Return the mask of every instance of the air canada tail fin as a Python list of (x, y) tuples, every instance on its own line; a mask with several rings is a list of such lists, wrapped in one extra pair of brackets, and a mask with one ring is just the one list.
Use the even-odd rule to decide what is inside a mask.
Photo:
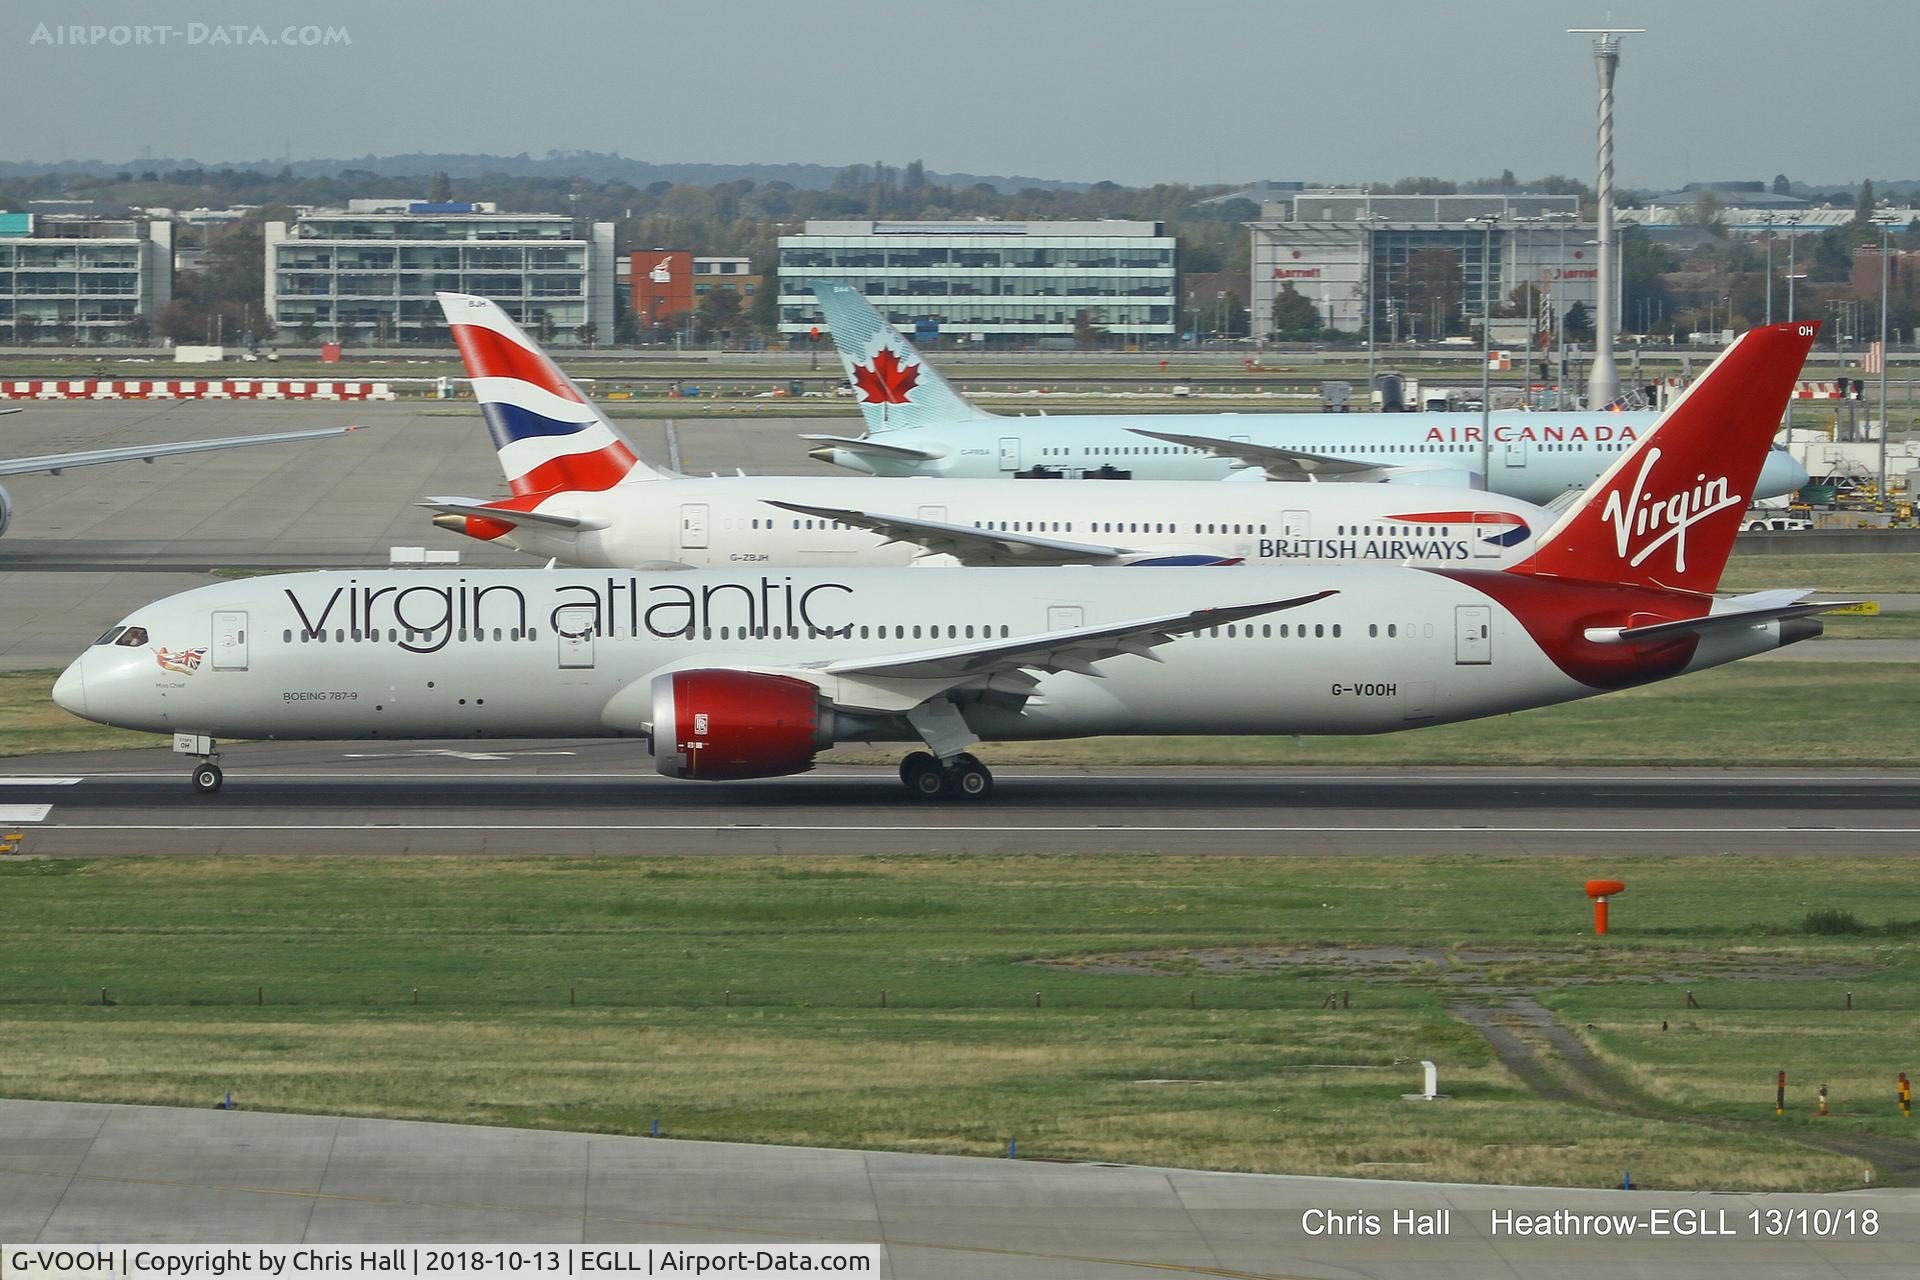
[(992, 418), (960, 395), (853, 287), (838, 282), (814, 281), (812, 287), (870, 433)]
[(1717, 586), (1795, 382), (1820, 326), (1814, 322), (1797, 322), (1754, 329), (1740, 336), (1554, 524), (1531, 557), (1510, 569), (1512, 573), (1708, 593)]
[(496, 304), (486, 298), (443, 292), (437, 295), (468, 372), (512, 492), (519, 495), (565, 490), (604, 491), (628, 478), (654, 478), (659, 474), (639, 461), (632, 447), (584, 394)]

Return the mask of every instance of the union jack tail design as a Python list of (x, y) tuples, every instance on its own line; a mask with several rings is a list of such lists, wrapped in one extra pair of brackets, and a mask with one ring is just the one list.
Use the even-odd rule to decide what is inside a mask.
[(495, 303), (480, 297), (443, 292), (437, 295), (468, 372), (513, 494), (519, 496), (569, 490), (605, 491), (629, 477), (652, 478), (658, 475), (639, 461), (630, 446), (579, 389)]

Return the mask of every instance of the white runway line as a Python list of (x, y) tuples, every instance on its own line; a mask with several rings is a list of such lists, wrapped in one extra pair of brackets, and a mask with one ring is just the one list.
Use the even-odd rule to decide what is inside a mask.
[(1882, 827), (1851, 827), (1808, 825), (1770, 826), (1549, 826), (1449, 825), (1439, 826), (1347, 825), (1159, 825), (1087, 824), (1065, 825), (666, 823), (388, 823), (102, 824), (61, 822), (49, 829), (65, 831), (288, 832), (359, 832), (704, 832), (962, 834), (994, 833), (1005, 834), (1387, 834), (1717, 835), (1731, 839), (1760, 833), (1835, 836), (1920, 835), (1920, 826)]
[(72, 786), (80, 784), (84, 779), (77, 777), (53, 776), (42, 777), (41, 776), (20, 776), (0, 777), (0, 786)]
[(39, 823), (45, 821), (52, 809), (52, 805), (0, 805), (0, 824), (31, 823)]

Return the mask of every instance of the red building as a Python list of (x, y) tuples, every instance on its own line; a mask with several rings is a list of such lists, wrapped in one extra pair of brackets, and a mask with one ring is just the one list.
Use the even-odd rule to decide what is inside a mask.
[(672, 317), (694, 309), (694, 298), (692, 254), (687, 251), (652, 250), (631, 253), (630, 310), (638, 325), (645, 327), (666, 324)]

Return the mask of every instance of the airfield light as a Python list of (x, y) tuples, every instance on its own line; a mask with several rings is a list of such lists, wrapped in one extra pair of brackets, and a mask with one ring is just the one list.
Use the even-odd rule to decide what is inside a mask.
[(1626, 885), (1621, 881), (1605, 879), (1594, 879), (1586, 882), (1585, 891), (1588, 897), (1593, 899), (1595, 908), (1594, 929), (1597, 936), (1609, 933), (1609, 898), (1625, 891)]

